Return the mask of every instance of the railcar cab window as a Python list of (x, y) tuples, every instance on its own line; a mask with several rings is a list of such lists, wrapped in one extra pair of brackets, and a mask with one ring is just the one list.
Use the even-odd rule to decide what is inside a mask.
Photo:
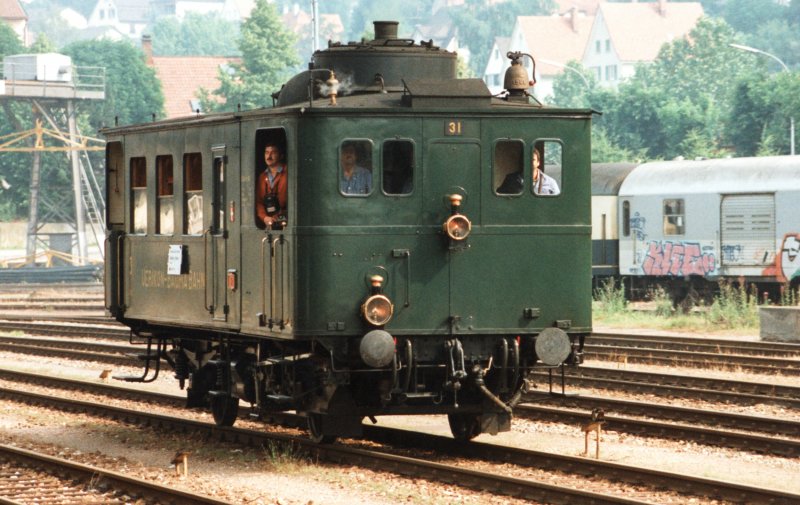
[(339, 189), (342, 194), (348, 196), (368, 196), (372, 191), (372, 142), (368, 140), (345, 140), (340, 146)]
[(496, 187), (496, 193), (500, 195), (521, 195), (523, 191), (524, 187), (525, 172), (524, 167), (524, 142), (517, 140), (500, 140), (495, 143), (494, 156), (493, 187)]
[(531, 179), (532, 183), (531, 188), (535, 196), (547, 197), (551, 197), (559, 195), (561, 191), (562, 181), (562, 172), (563, 146), (559, 141), (553, 140), (537, 140), (534, 144), (532, 149), (530, 166), (532, 175)]
[(157, 208), (157, 224), (156, 234), (169, 235), (174, 234), (174, 195), (173, 160), (171, 155), (162, 155), (156, 157), (157, 198), (156, 202)]
[(135, 157), (130, 159), (130, 167), (131, 207), (133, 227), (132, 233), (137, 234), (142, 234), (146, 233), (147, 223), (147, 188), (146, 165), (146, 158), (142, 157)]
[(383, 143), (382, 154), (382, 182), (383, 192), (388, 195), (407, 195), (413, 192), (414, 158), (414, 145), (412, 141), (408, 140), (390, 140)]
[(283, 229), (288, 220), (288, 192), (289, 170), (286, 151), (287, 147), (285, 131), (281, 128), (271, 128), (257, 131), (256, 138), (256, 151), (255, 155), (257, 179), (255, 201), (255, 222), (257, 227), (262, 229), (275, 230)]
[(186, 153), (184, 156), (184, 201), (183, 234), (196, 235), (202, 234), (203, 230), (202, 157), (200, 153)]
[(665, 199), (663, 202), (663, 231), (665, 236), (672, 235), (684, 235), (685, 231), (684, 210), (684, 199)]

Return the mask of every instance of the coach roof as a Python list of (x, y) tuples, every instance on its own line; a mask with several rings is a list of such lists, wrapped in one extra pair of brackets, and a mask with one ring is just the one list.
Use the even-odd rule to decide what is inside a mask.
[(722, 159), (709, 159), (693, 161), (669, 161), (645, 163), (635, 168), (625, 180), (620, 189), (619, 196), (646, 195), (671, 195), (709, 193), (722, 193), (726, 194), (764, 192), (773, 192), (789, 190), (800, 190), (800, 156), (772, 156)]

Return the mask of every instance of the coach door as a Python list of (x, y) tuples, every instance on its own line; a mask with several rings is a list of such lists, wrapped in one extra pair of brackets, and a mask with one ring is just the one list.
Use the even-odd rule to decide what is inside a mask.
[(747, 266), (764, 267), (768, 266), (774, 262), (776, 250), (775, 205), (773, 194), (749, 194), (747, 195), (723, 195), (721, 205), (720, 241), (721, 245), (721, 265), (727, 267), (742, 267)]
[[(450, 195), (459, 194), (462, 198), (459, 212), (466, 216), (474, 226), (480, 223), (480, 172), (481, 152), (480, 145), (477, 140), (463, 140), (435, 139), (428, 146), (425, 167), (425, 200), (426, 210), (434, 222), (444, 223), (452, 213)], [(474, 325), (473, 315), (477, 313), (477, 306), (481, 294), (468, 289), (468, 283), (475, 270), (470, 272), (470, 265), (474, 264), (479, 251), (474, 248), (466, 248), (465, 244), (454, 242), (448, 244), (445, 235), (438, 235), (434, 247), (443, 252), (444, 263), (436, 276), (447, 276), (447, 282), (436, 283), (449, 291), (444, 300), (448, 300), (449, 323), (454, 333)]]
[[(212, 214), (211, 225), (205, 233), (206, 256), (206, 288), (205, 299), (206, 307), (214, 321), (227, 321), (229, 312), (229, 303), (227, 298), (228, 290), (227, 286), (228, 246), (229, 233), (226, 213), (227, 189), (227, 161), (226, 150), (224, 146), (212, 147), (212, 175), (211, 198)], [(236, 282), (235, 276), (231, 281)]]

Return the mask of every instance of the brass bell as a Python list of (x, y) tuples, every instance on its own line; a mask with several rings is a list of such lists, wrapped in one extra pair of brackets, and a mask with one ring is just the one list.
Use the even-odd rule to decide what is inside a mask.
[(530, 87), (531, 83), (527, 71), (521, 62), (519, 57), (512, 57), (511, 66), (506, 70), (504, 80), (504, 87), (508, 92), (523, 91)]

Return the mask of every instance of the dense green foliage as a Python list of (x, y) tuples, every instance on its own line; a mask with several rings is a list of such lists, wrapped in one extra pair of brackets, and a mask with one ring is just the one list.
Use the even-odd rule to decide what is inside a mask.
[[(0, 153), (0, 177), (11, 186), (7, 189), (0, 187), (0, 220), (6, 220), (13, 219), (25, 212), (25, 205), (28, 182), (29, 157), (15, 153)], [(9, 101), (1, 101), (0, 116), (0, 143), (7, 141), (1, 138), (17, 132), (16, 114), (23, 113), (23, 108)], [(5, 22), (0, 22), (0, 61), (4, 56), (21, 53), (22, 44), (14, 31)]]
[(233, 56), (240, 54), (236, 43), (239, 33), (239, 24), (226, 20), (215, 14), (204, 15), (192, 13), (188, 13), (182, 21), (172, 17), (164, 17), (159, 19), (147, 29), (151, 32), (153, 43), (153, 52), (157, 55), (186, 55)]
[(789, 152), (789, 119), (792, 115), (800, 117), (800, 76), (798, 72), (770, 74), (770, 58), (733, 48), (728, 44), (740, 42), (740, 35), (721, 19), (703, 18), (685, 39), (678, 39), (664, 46), (655, 62), (639, 67), (633, 77), (624, 82), (615, 90), (599, 87), (591, 75), (577, 63), (570, 64), (572, 71), (564, 72), (554, 83), (556, 105), (590, 107), (603, 113), (594, 124), (593, 162), (622, 161), (638, 161), (649, 159), (670, 159), (681, 156), (685, 158), (785, 154)]
[(155, 75), (155, 71), (146, 65), (142, 51), (127, 41), (118, 41), (101, 40), (76, 42), (64, 48), (63, 52), (71, 56), (75, 66), (105, 67), (106, 83), (106, 101), (89, 104), (89, 123), (95, 129), (104, 125), (108, 126), (115, 125), (115, 117), (120, 125), (151, 121), (153, 116), (159, 117), (163, 116), (163, 97), (160, 84)]
[(294, 49), (295, 36), (283, 26), (274, 6), (263, 0), (257, 0), (256, 6), (248, 19), (242, 26), (238, 46), (242, 54), (242, 63), (232, 66), (232, 72), (220, 71), (221, 86), (212, 93), (222, 101), (204, 100), (204, 110), (236, 110), (240, 105), (243, 110), (271, 106), (273, 93), (279, 90), (281, 85), (299, 60)]
[(21, 52), (23, 46), (16, 33), (9, 25), (4, 22), (0, 22), (0, 58), (1, 58), (7, 55), (16, 54)]

